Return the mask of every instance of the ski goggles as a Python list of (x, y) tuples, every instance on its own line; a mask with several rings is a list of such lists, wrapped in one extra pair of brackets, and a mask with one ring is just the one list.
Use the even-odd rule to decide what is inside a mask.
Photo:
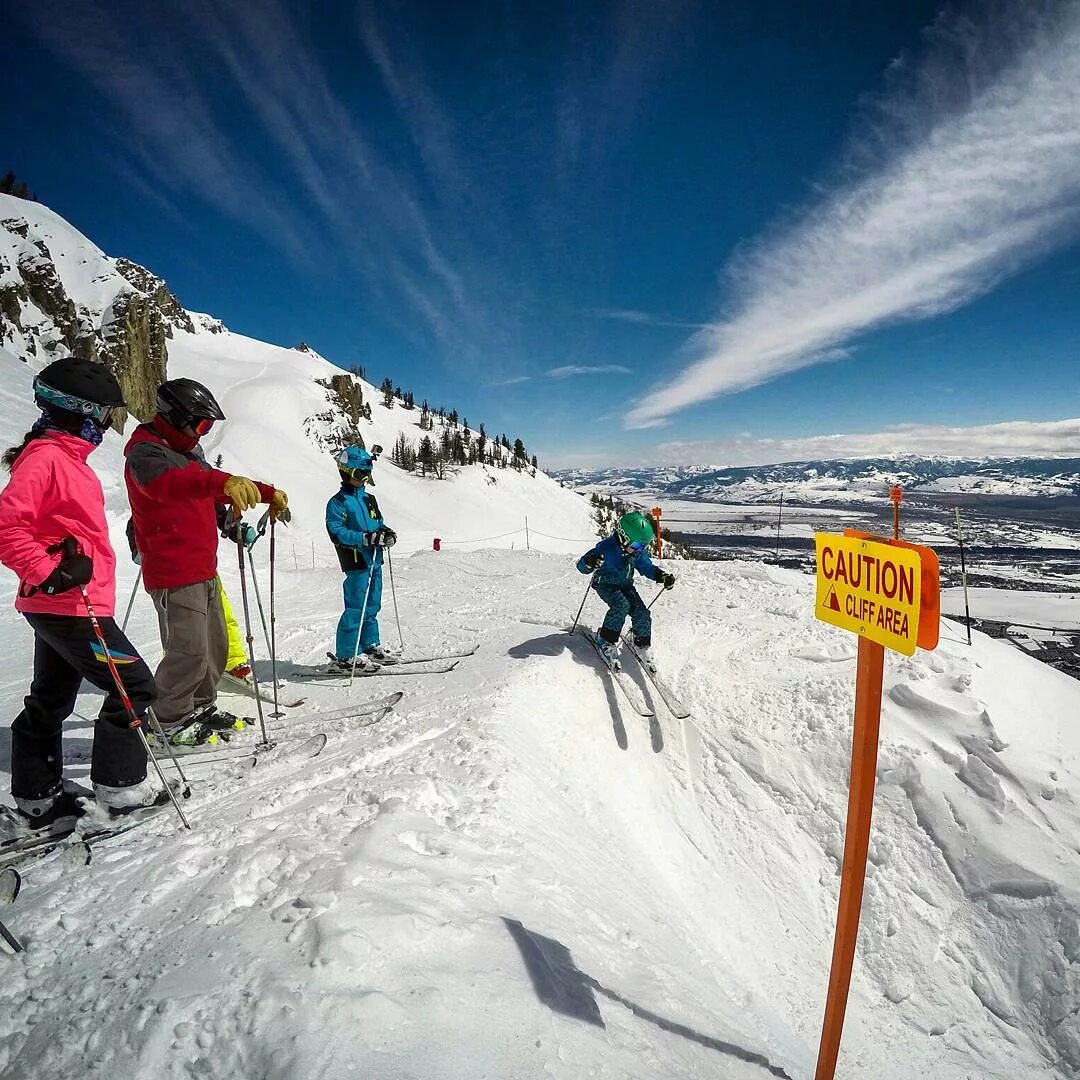
[(92, 418), (104, 427), (108, 425), (112, 417), (114, 406), (98, 404), (54, 389), (36, 378), (33, 384), (34, 393), (39, 399), (55, 407)]
[(629, 551), (636, 554), (644, 551), (647, 545), (643, 542), (639, 541), (635, 541), (628, 544), (624, 545)]
[(215, 422), (214, 418), (197, 418), (192, 422), (191, 427), (197, 436), (201, 437), (208, 433), (212, 428)]

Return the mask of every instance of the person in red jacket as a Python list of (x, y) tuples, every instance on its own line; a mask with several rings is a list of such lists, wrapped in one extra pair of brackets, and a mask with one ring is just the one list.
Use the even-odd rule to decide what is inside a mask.
[[(11, 787), (21, 824), (58, 833), (70, 831), (83, 811), (84, 790), (65, 790), (63, 778), (62, 724), (73, 711), (83, 679), (106, 694), (95, 725), (90, 773), (95, 799), (113, 814), (164, 801), (169, 796), (154, 779), (147, 779), (147, 760), (141, 740), (133, 729), (88, 616), (79, 587), (84, 585), (137, 717), (142, 719), (155, 699), (154, 681), (148, 667), (115, 623), (115, 557), (109, 538), (101, 483), (86, 461), (109, 427), (113, 410), (125, 406), (118, 383), (106, 368), (88, 361), (67, 357), (47, 365), (34, 380), (35, 399), (42, 413), (20, 445), (8, 449), (1, 460), (12, 476), (0, 495), (0, 561), (20, 578), (15, 607), (34, 629), (34, 678), (22, 710), (12, 724)], [(74, 537), (79, 553), (61, 553), (61, 540)]]
[(197, 381), (182, 378), (164, 382), (158, 390), (155, 417), (135, 430), (125, 449), (125, 478), (132, 512), (136, 546), (141, 555), (144, 584), (157, 609), (164, 654), (155, 674), (159, 697), (154, 711), (171, 743), (204, 742), (214, 731), (232, 729), (237, 719), (216, 709), (217, 682), (226, 660), (227, 638), (217, 579), (218, 534), (230, 502), (239, 513), (265, 502), (276, 516), (288, 505), (284, 491), (209, 467), (198, 442), (225, 415), (209, 390)]

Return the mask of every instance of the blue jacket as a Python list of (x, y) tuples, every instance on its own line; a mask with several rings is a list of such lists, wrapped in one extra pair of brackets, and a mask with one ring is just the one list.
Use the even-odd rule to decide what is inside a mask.
[(601, 541), (578, 561), (577, 566), (580, 573), (587, 574), (593, 572), (584, 564), (592, 556), (601, 556), (602, 560), (596, 573), (595, 583), (619, 586), (632, 585), (634, 569), (643, 576), (658, 582), (663, 579), (664, 572), (653, 564), (645, 549), (636, 554), (624, 552), (617, 538), (613, 535)]
[(325, 521), (328, 534), (335, 547), (343, 570), (365, 570), (371, 565), (371, 552), (376, 551), (376, 563), (381, 562), (381, 549), (365, 548), (365, 537), (378, 531), (385, 523), (375, 497), (363, 488), (344, 485), (327, 503)]

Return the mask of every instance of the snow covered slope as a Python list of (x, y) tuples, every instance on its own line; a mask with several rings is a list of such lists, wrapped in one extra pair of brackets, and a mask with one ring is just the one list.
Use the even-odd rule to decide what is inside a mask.
[[(410, 648), (480, 641), (480, 652), (446, 677), (362, 681), (355, 698), (406, 689), (396, 713), (375, 725), (319, 721), (317, 713), (350, 700), (344, 687), (306, 686), (312, 712), (277, 729), (285, 739), (327, 729), (331, 741), (321, 757), (305, 763), (267, 761), (252, 772), (208, 767), (190, 806), (196, 831), (179, 835), (168, 817), (99, 851), (92, 866), (75, 870), (58, 858), (29, 871), (23, 897), (4, 917), (29, 945), (23, 958), (5, 958), (0, 990), (0, 1077), (85, 1077), (448, 1080), (482, 1077), (809, 1078), (813, 1069), (837, 895), (854, 675), (853, 639), (812, 620), (812, 582), (795, 573), (735, 564), (679, 564), (679, 586), (657, 604), (657, 653), (695, 710), (694, 723), (638, 718), (604, 685), (586, 641), (564, 633), (583, 583), (564, 557), (533, 552), (422, 552), (398, 561), (399, 593)], [(977, 635), (970, 650), (948, 625), (937, 653), (888, 661), (878, 793), (862, 931), (839, 1075), (866, 1080), (1075, 1077), (1080, 1074), (1080, 884), (1075, 837), (1080, 833), (1080, 686), (1004, 644)], [(283, 667), (317, 659), (337, 603), (332, 575), (304, 568), (282, 572)], [(10, 713), (25, 689), (25, 668), (6, 667), (0, 692)], [(26, 656), (25, 632), (4, 620), (2, 644), (7, 655)], [(135, 638), (151, 649), (156, 632), (147, 604), (135, 614)], [(85, 759), (85, 727), (74, 724), (66, 752)], [(78, 713), (91, 717), (97, 703), (86, 695)]]
[[(43, 205), (0, 194), (0, 388), (4, 406), (0, 420), (0, 440), (5, 446), (18, 440), (35, 415), (29, 389), (33, 374), (50, 360), (81, 348), (108, 357), (134, 298), (151, 305), (150, 315), (161, 324), (160, 347), (168, 352), (168, 377), (191, 377), (210, 385), (229, 416), (203, 443), (210, 460), (221, 454), (224, 468), (270, 481), (289, 492), (298, 515), (285, 551), (291, 557), (292, 546), (311, 563), (313, 541), (316, 565), (337, 565), (322, 528), (323, 507), (337, 486), (337, 472), (323, 442), (333, 426), (323, 418), (331, 407), (326, 388), (317, 382), (344, 372), (311, 350), (286, 349), (232, 333), (211, 316), (185, 311), (157, 276), (129, 261), (108, 256), (70, 224)], [(396, 468), (388, 453), (401, 432), (414, 444), (420, 440), (419, 410), (386, 409), (376, 388), (361, 382), (364, 398), (372, 407), (372, 420), (358, 423), (368, 447), (380, 443), (387, 452), (377, 468), (375, 492), (389, 524), (398, 532), (403, 548), (430, 547), (437, 536), (451, 546), (472, 547), (475, 541), (550, 551), (579, 550), (596, 538), (587, 501), (542, 474), (479, 466), (447, 470), (447, 480), (437, 481)], [(106, 485), (114, 524), (127, 518), (126, 501), (114, 481), (122, 465), (118, 439), (111, 435), (93, 460)], [(421, 399), (423, 386), (412, 387)]]

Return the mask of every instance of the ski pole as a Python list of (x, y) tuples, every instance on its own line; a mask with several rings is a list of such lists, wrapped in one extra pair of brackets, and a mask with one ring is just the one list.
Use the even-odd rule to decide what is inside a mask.
[[(136, 716), (133, 705), (120, 676), (93, 608), (85, 585), (78, 586), (89, 618), (113, 680), (130, 721), (129, 726), (135, 729), (143, 745), (144, 749), (185, 828), (190, 830), (191, 826), (182, 809), (171, 786), (167, 781), (158, 760), (148, 742), (142, 727), (142, 720)], [(77, 554), (76, 540), (69, 537), (62, 541), (66, 554)]]
[(386, 548), (386, 555), (388, 566), (395, 617), (399, 638), (399, 646), (403, 652), (403, 639), (397, 601), (392, 564), (392, 556), (389, 548)]
[(254, 651), (244, 559), (244, 545), (237, 537), (238, 566), (240, 577), (243, 608), (245, 620), (245, 628), (249, 662), (258, 718), (262, 737), (261, 745), (266, 747), (270, 745), (262, 709), (262, 703), (255, 666)]
[(252, 551), (248, 547), (247, 552), (248, 559), (257, 605), (264, 634), (264, 638), (269, 654), (273, 652), (270, 642), (270, 636), (262, 603), (255, 565), (254, 564)]
[(133, 586), (122, 624), (120, 628), (122, 633), (126, 633), (126, 629), (134, 604), (138, 588), (142, 579), (142, 569), (140, 565), (135, 582)]
[(662, 587), (654, 596), (647, 606), (647, 610), (652, 608), (652, 607), (656, 602), (664, 593), (668, 591), (666, 587)]
[(372, 560), (368, 575), (367, 585), (365, 591), (363, 604), (360, 610), (360, 616), (352, 659), (352, 665), (349, 684), (351, 690), (355, 676), (357, 660), (359, 651), (363, 625), (365, 620), (367, 604), (375, 569), (374, 554), (371, 555)]
[(590, 578), (582, 601), (569, 632), (573, 634), (580, 619), (584, 607), (597, 572), (594, 571)]
[(274, 710), (273, 717), (278, 718), (282, 715), (278, 702), (278, 685), (276, 661), (275, 585), (275, 557), (276, 549), (275, 526), (276, 520), (271, 516), (270, 524), (269, 559), (270, 651), (273, 686)]

